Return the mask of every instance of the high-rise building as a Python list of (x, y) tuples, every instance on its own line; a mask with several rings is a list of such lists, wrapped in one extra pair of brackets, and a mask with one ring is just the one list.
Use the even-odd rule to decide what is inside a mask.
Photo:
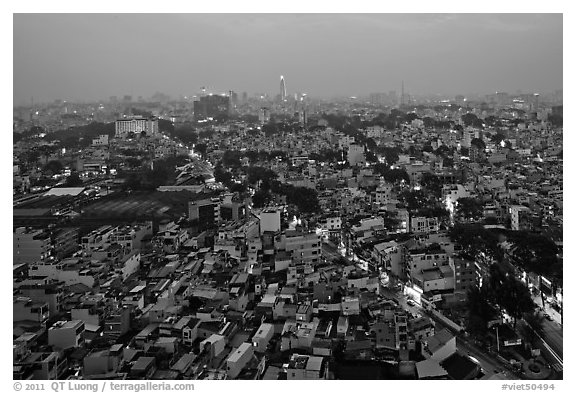
[(238, 105), (239, 101), (238, 98), (238, 94), (235, 92), (231, 90), (230, 89), (229, 94), (231, 102), (232, 105), (234, 106)]
[(280, 81), (280, 95), (281, 101), (286, 101), (287, 95), (286, 90), (286, 86), (285, 81), (283, 76), (281, 74)]
[(194, 101), (194, 118), (197, 120), (205, 119), (210, 117), (213, 118), (219, 115), (229, 114), (231, 109), (231, 96), (223, 94), (222, 95), (212, 94), (208, 94), (210, 95), (201, 96), (199, 101)]

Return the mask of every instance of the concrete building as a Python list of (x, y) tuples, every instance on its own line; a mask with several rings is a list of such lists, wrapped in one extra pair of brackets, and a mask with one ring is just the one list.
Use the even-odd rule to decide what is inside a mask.
[(380, 267), (398, 277), (403, 277), (403, 252), (404, 248), (394, 241), (390, 241), (388, 242), (381, 243), (374, 245), (374, 247), (371, 256), (370, 264), (374, 266), (372, 270), (376, 271)]
[(108, 242), (109, 238), (118, 230), (118, 227), (107, 225), (99, 228), (82, 237), (81, 242), (82, 249), (86, 251), (91, 251), (97, 249), (101, 247)]
[(216, 334), (212, 334), (207, 338), (200, 343), (200, 349), (209, 351), (210, 355), (213, 357), (217, 357), (224, 351), (225, 347), (225, 337), (221, 335)]
[(227, 375), (228, 379), (233, 379), (237, 377), (245, 366), (249, 363), (252, 358), (254, 354), (254, 346), (249, 343), (242, 343), (239, 347), (230, 354), (226, 361), (226, 367)]
[(263, 235), (264, 232), (273, 232), (275, 233), (280, 231), (281, 227), (280, 213), (280, 209), (276, 208), (267, 208), (262, 211), (259, 216), (260, 220), (260, 235)]
[(259, 328), (256, 334), (252, 337), (252, 341), (254, 348), (255, 352), (266, 352), (268, 344), (274, 333), (274, 325), (267, 323), (262, 323)]
[(315, 233), (305, 233), (294, 231), (286, 231), (281, 240), (282, 243), (286, 252), (291, 254), (293, 265), (313, 265), (320, 262), (321, 250), (321, 243), (320, 236)]
[(16, 297), (13, 301), (13, 322), (26, 321), (30, 321), (39, 324), (45, 324), (50, 315), (49, 310), (49, 306), (47, 302), (35, 302), (28, 297)]
[(128, 117), (130, 118), (116, 120), (115, 125), (115, 138), (127, 138), (130, 133), (134, 133), (137, 136), (143, 132), (148, 136), (158, 134), (158, 119), (153, 117), (149, 118), (137, 117)]
[(109, 241), (111, 243), (117, 243), (131, 250), (140, 250), (142, 247), (142, 240), (146, 237), (151, 237), (153, 233), (152, 230), (152, 221), (140, 224), (128, 225), (120, 227), (110, 236)]
[(409, 231), (413, 233), (431, 233), (438, 232), (440, 228), (439, 226), (438, 217), (411, 217), (410, 222), (410, 226)]
[(514, 205), (510, 207), (511, 229), (516, 231), (523, 230), (530, 230), (530, 222), (531, 212), (529, 208), (521, 205)]
[(387, 183), (381, 183), (377, 188), (375, 194), (375, 202), (384, 205), (391, 203), (392, 199), (392, 191), (393, 187), (391, 184)]
[(111, 311), (105, 318), (104, 322), (103, 331), (104, 336), (112, 339), (116, 339), (126, 333), (130, 330), (130, 310), (128, 306), (125, 306)]
[(33, 282), (24, 283), (18, 287), (19, 292), (24, 296), (28, 297), (34, 302), (43, 303), (47, 303), (49, 307), (50, 315), (55, 315), (61, 312), (63, 306), (64, 292), (63, 285), (45, 279), (43, 280), (33, 280)]
[(355, 144), (351, 144), (348, 148), (347, 159), (350, 166), (363, 165), (367, 162), (366, 161), (364, 153), (364, 146)]
[(369, 138), (381, 138), (384, 134), (385, 129), (383, 127), (375, 125), (376, 126), (370, 126), (366, 128), (366, 136)]
[(58, 230), (54, 233), (53, 240), (54, 247), (55, 257), (60, 259), (68, 257), (72, 254), (79, 249), (79, 228), (63, 228)]
[(477, 270), (475, 261), (460, 257), (449, 257), (449, 263), (454, 272), (454, 288), (455, 292), (461, 292), (465, 293), (471, 288), (477, 285)]
[(68, 360), (58, 352), (31, 352), (30, 355), (19, 361), (14, 361), (14, 379), (54, 380), (61, 379), (63, 375), (68, 369)]
[(96, 138), (92, 139), (92, 146), (108, 146), (109, 144), (109, 135), (105, 134), (103, 135), (99, 135), (98, 138)]
[(442, 329), (434, 335), (426, 338), (422, 340), (422, 345), (421, 354), (427, 359), (433, 359), (439, 362), (447, 358), (456, 352), (456, 337), (451, 334), (448, 330)]
[(96, 376), (103, 376), (109, 373), (116, 372), (121, 363), (122, 357), (122, 352), (123, 344), (116, 344), (108, 349), (100, 351), (95, 351), (87, 355), (83, 360), (83, 371), (85, 376), (95, 377)]
[(419, 272), (415, 272), (411, 277), (414, 284), (421, 289), (424, 293), (436, 290), (442, 291), (454, 289), (454, 272), (450, 266), (441, 266), (439, 267), (433, 267), (428, 269), (424, 269)]
[(328, 365), (324, 358), (319, 356), (312, 356), (296, 354), (293, 354), (286, 370), (287, 380), (314, 380), (327, 379), (328, 375)]
[(21, 227), (15, 229), (13, 236), (13, 264), (26, 263), (33, 264), (47, 259), (52, 255), (53, 247), (50, 235), (47, 231), (41, 230), (33, 230)]
[(55, 323), (48, 331), (48, 344), (52, 346), (56, 349), (66, 349), (74, 347), (78, 347), (82, 345), (84, 341), (84, 335), (85, 325), (83, 321), (77, 320), (71, 321), (60, 321)]
[(218, 223), (220, 215), (220, 203), (219, 199), (214, 198), (212, 199), (207, 199), (189, 202), (188, 209), (189, 207), (189, 220), (192, 221), (198, 220), (200, 223), (207, 224), (214, 224)]
[(96, 282), (94, 273), (85, 262), (78, 258), (70, 258), (59, 262), (53, 261), (45, 263), (41, 263), (31, 266), (30, 273), (33, 276), (41, 276), (48, 277), (49, 279), (63, 282), (67, 285), (82, 284), (92, 288)]

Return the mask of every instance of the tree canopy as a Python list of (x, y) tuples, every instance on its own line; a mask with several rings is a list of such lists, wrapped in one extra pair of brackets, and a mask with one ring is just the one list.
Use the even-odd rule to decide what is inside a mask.
[(475, 221), (479, 220), (483, 218), (483, 204), (480, 200), (470, 197), (458, 198), (456, 209), (456, 215), (460, 218), (467, 220), (471, 220)]

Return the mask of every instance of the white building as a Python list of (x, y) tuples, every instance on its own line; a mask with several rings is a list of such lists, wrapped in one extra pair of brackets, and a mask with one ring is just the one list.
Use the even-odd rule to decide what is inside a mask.
[(376, 126), (370, 126), (366, 128), (366, 136), (369, 138), (379, 138), (383, 136), (384, 132), (384, 128), (380, 126), (374, 125)]
[(65, 285), (83, 284), (91, 288), (94, 286), (95, 280), (93, 271), (87, 268), (79, 259), (70, 258), (57, 263), (41, 263), (31, 266), (30, 270), (30, 274), (34, 276), (44, 276), (54, 280), (60, 281), (65, 283)]
[(296, 265), (303, 264), (315, 264), (320, 262), (321, 250), (321, 240), (319, 235), (315, 233), (303, 233), (295, 231), (288, 231), (281, 237), (281, 244), (283, 244), (287, 253), (291, 253), (293, 263)]
[(158, 133), (158, 119), (153, 117), (152, 118), (134, 117), (129, 118), (116, 120), (115, 127), (115, 137), (120, 138), (126, 138), (129, 133), (140, 134), (143, 132), (149, 136)]
[(228, 379), (233, 379), (237, 377), (245, 366), (248, 364), (253, 357), (254, 353), (254, 347), (249, 343), (242, 343), (239, 347), (230, 354), (226, 361), (227, 368), (226, 370)]
[(225, 337), (221, 335), (216, 334), (212, 334), (212, 335), (204, 340), (200, 344), (200, 350), (205, 350), (203, 349), (209, 350), (212, 357), (217, 357), (224, 351), (225, 347)]
[(121, 267), (119, 268), (123, 280), (125, 280), (130, 276), (135, 273), (140, 269), (140, 265), (141, 255), (139, 251), (133, 251), (125, 256), (120, 263)]
[(359, 298), (355, 296), (346, 296), (342, 299), (341, 304), (341, 309), (342, 315), (346, 316), (353, 315), (359, 315), (360, 313), (360, 305)]
[(342, 149), (347, 148), (355, 142), (355, 140), (353, 136), (343, 135), (341, 135), (338, 142), (339, 146), (339, 149)]
[(279, 232), (281, 228), (280, 225), (280, 210), (276, 208), (269, 208), (263, 210), (260, 214), (260, 236), (265, 232)]
[(392, 199), (392, 190), (393, 188), (391, 184), (386, 183), (382, 183), (377, 187), (375, 195), (375, 202), (384, 205), (391, 203)]
[(348, 149), (347, 158), (348, 161), (351, 166), (360, 165), (362, 165), (366, 163), (364, 152), (364, 147), (360, 145), (355, 144), (351, 144)]
[(109, 144), (109, 135), (105, 134), (103, 135), (99, 135), (98, 138), (94, 138), (92, 141), (92, 146), (108, 146)]
[(327, 379), (328, 371), (327, 361), (326, 363), (323, 357), (319, 356), (312, 356), (296, 354), (293, 354), (286, 369), (287, 379), (290, 380), (314, 380)]
[(375, 265), (383, 268), (391, 272), (397, 277), (403, 276), (403, 256), (402, 249), (397, 242), (393, 241), (385, 242), (374, 245), (372, 253), (372, 259)]
[(262, 323), (259, 328), (256, 334), (252, 337), (252, 341), (254, 348), (255, 352), (265, 352), (267, 348), (268, 344), (274, 333), (274, 326), (269, 323)]
[(329, 231), (337, 231), (341, 230), (342, 221), (341, 217), (337, 216), (339, 217), (328, 217), (326, 220), (325, 228)]
[(530, 210), (528, 207), (520, 205), (514, 205), (510, 207), (511, 229), (516, 231), (521, 230), (525, 230), (529, 228), (529, 225), (528, 221), (530, 216)]
[(438, 232), (440, 227), (439, 226), (438, 217), (412, 217), (410, 221), (410, 226), (409, 231), (415, 233), (429, 233)]

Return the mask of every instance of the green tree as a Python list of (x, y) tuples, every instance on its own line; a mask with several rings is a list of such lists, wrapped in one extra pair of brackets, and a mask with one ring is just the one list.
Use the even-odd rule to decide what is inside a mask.
[(429, 117), (425, 117), (421, 120), (423, 120), (425, 128), (430, 128), (434, 127), (435, 123), (435, 121), (433, 118)]
[(430, 172), (426, 172), (422, 174), (420, 183), (425, 189), (436, 197), (440, 199), (442, 192), (442, 188), (443, 184), (441, 178)]
[(483, 127), (483, 123), (481, 119), (479, 119), (475, 114), (469, 113), (465, 113), (467, 114), (462, 115), (462, 119), (466, 127), (467, 126), (471, 126), (480, 128)]
[(204, 139), (210, 139), (215, 135), (215, 131), (211, 129), (202, 129), (198, 134), (199, 138)]
[(422, 209), (428, 206), (427, 198), (425, 193), (421, 190), (403, 190), (398, 196), (399, 200), (404, 203), (404, 204), (408, 210), (417, 210)]
[(514, 328), (516, 328), (517, 320), (522, 317), (525, 313), (530, 313), (534, 311), (535, 305), (532, 299), (529, 289), (512, 275), (508, 275), (499, 289), (500, 293), (498, 297), (500, 298), (500, 304), (514, 320)]
[(72, 172), (67, 178), (64, 185), (66, 187), (77, 187), (82, 186), (83, 183), (79, 176), (80, 175), (76, 172)]
[(261, 208), (267, 205), (268, 203), (271, 199), (271, 197), (268, 191), (260, 189), (261, 190), (256, 191), (254, 195), (252, 197), (252, 202), (255, 208)]
[(466, 220), (478, 220), (482, 219), (483, 215), (483, 203), (479, 200), (469, 197), (459, 198), (457, 202), (456, 209), (456, 214)]
[(478, 149), (483, 150), (487, 147), (486, 146), (483, 140), (479, 138), (473, 138), (471, 141), (471, 145), (474, 146), (476, 146)]
[(366, 161), (370, 163), (376, 163), (378, 162), (378, 158), (376, 156), (372, 151), (368, 150), (366, 150), (365, 157), (366, 157)]
[(520, 326), (520, 332), (526, 342), (527, 342), (533, 346), (537, 343), (538, 339), (538, 335), (543, 335), (544, 331), (543, 320), (545, 319), (541, 315), (536, 312), (525, 314), (523, 319), (525, 323)]
[(468, 313), (467, 330), (471, 333), (480, 336), (485, 335), (488, 331), (488, 322), (495, 319), (497, 316), (497, 311), (490, 303), (490, 298), (487, 291), (487, 285), (480, 288), (475, 286), (468, 289), (467, 296), (466, 306)]
[(449, 233), (451, 239), (457, 243), (465, 254), (474, 258), (484, 253), (498, 261), (503, 261), (503, 252), (499, 245), (499, 236), (501, 232), (496, 229), (486, 229), (480, 224), (461, 224), (459, 223), (450, 228)]
[(240, 160), (243, 154), (238, 151), (236, 151), (226, 150), (223, 155), (221, 162), (226, 167), (239, 168), (241, 165)]
[(194, 144), (194, 150), (199, 153), (202, 157), (205, 157), (206, 155), (207, 149), (207, 145), (204, 143)]
[(61, 172), (64, 168), (61, 162), (57, 160), (51, 160), (45, 165), (44, 170), (46, 171), (50, 171), (52, 174), (56, 174)]
[(385, 160), (388, 167), (398, 162), (399, 158), (399, 149), (397, 148), (386, 147), (382, 146), (384, 147), (377, 147), (376, 152), (381, 155), (383, 155)]

